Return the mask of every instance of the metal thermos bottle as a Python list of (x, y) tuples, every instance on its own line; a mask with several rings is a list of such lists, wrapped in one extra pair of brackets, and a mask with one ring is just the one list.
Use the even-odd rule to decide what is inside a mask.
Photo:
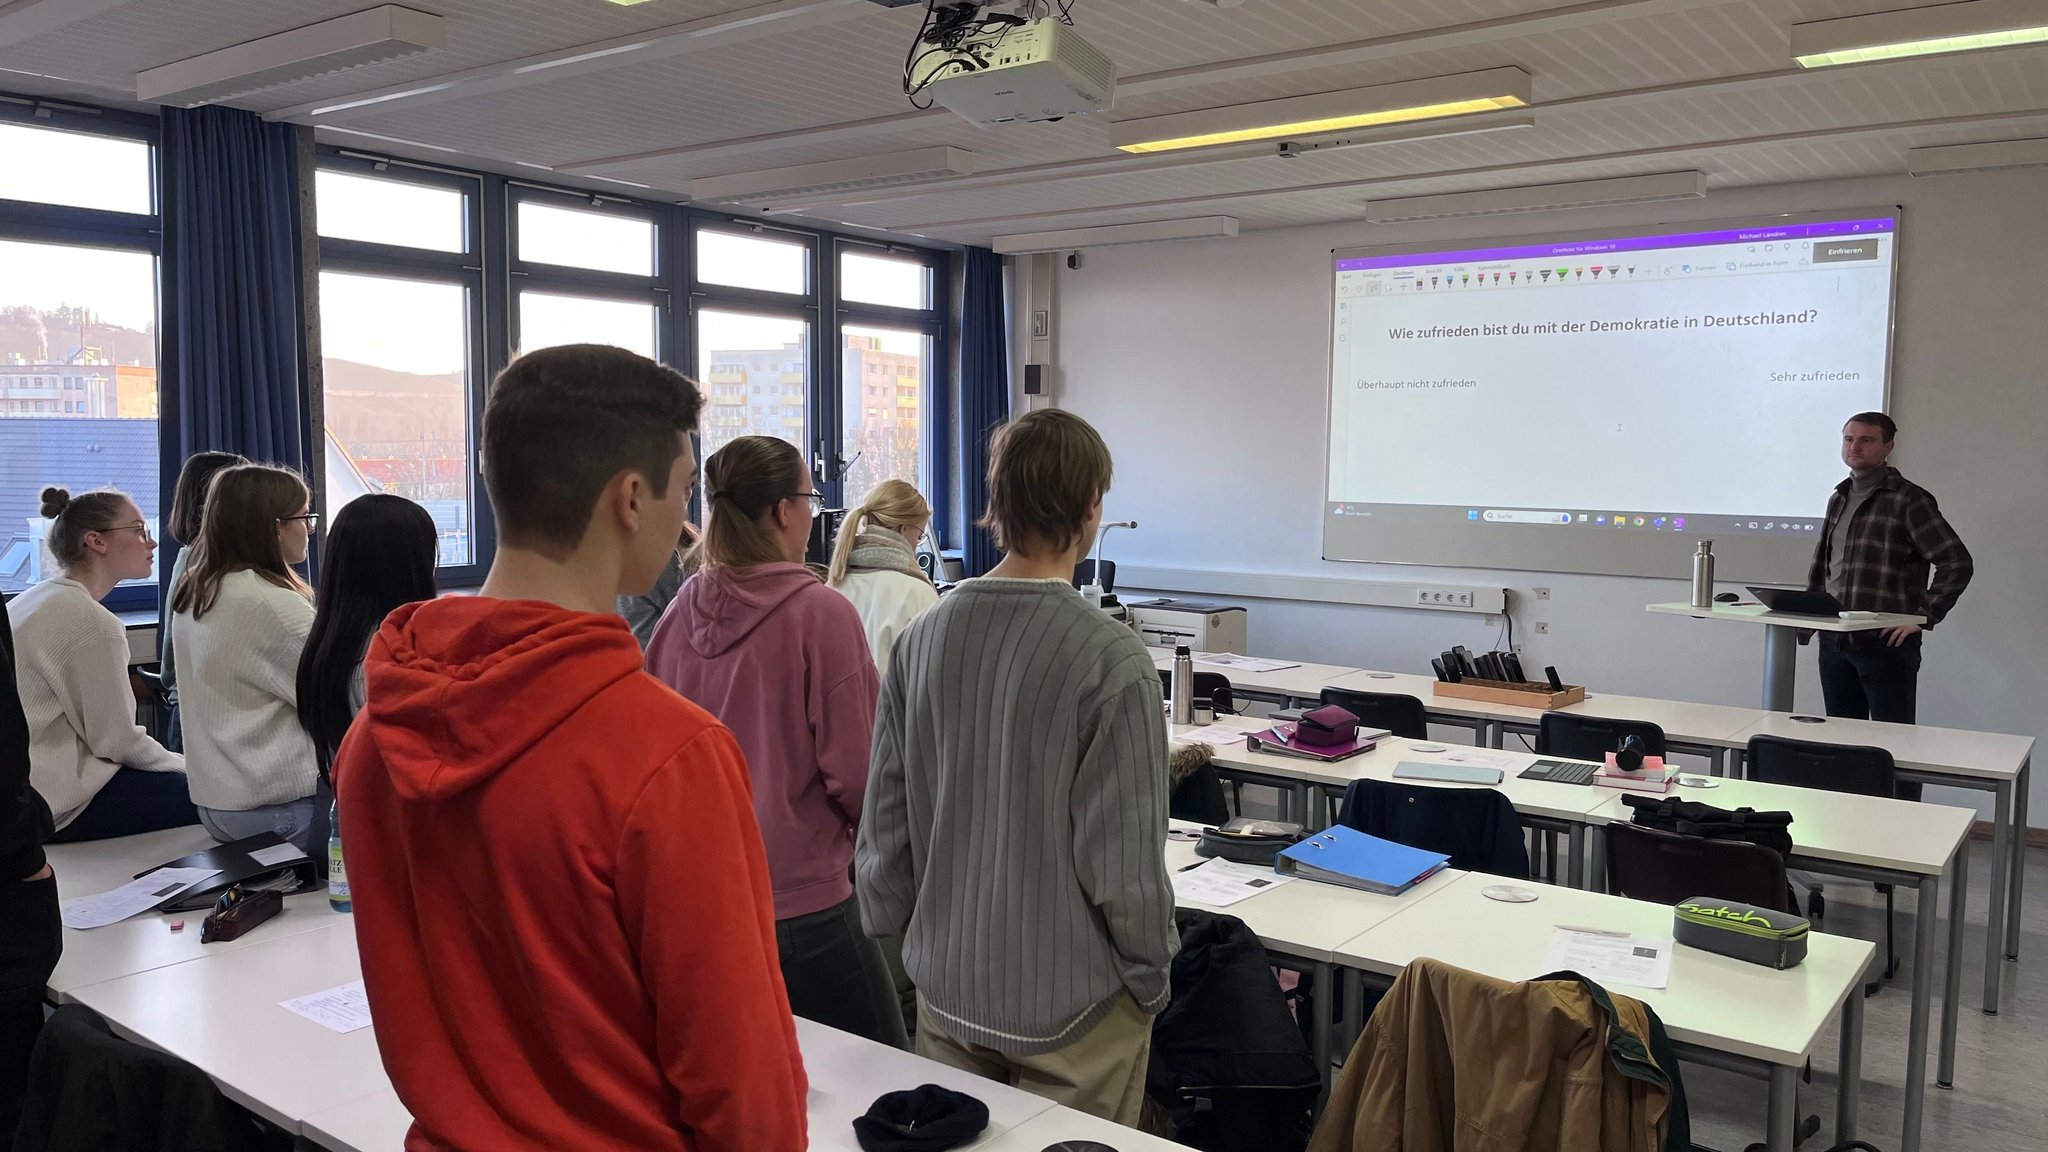
[(1190, 647), (1183, 645), (1176, 647), (1171, 682), (1170, 722), (1179, 725), (1192, 724), (1193, 661)]
[(1693, 560), (1691, 584), (1690, 607), (1704, 609), (1711, 608), (1714, 602), (1715, 568), (1715, 558), (1711, 550), (1712, 540), (1701, 540)]

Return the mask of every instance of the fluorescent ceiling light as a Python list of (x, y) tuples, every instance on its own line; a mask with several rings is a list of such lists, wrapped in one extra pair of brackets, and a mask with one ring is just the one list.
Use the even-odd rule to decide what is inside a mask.
[(933, 147), (904, 152), (697, 179), (690, 182), (690, 199), (742, 204), (767, 202), (848, 190), (871, 188), (940, 177), (971, 174), (976, 171), (977, 159), (973, 152), (949, 147)]
[(1262, 140), (1291, 138), (1526, 106), (1532, 101), (1530, 75), (1518, 68), (1507, 68), (1215, 108), (1121, 122), (1112, 125), (1112, 141), (1121, 151), (1148, 153)]
[(1797, 24), (1791, 28), (1791, 53), (1800, 66), (1810, 68), (2048, 42), (2048, 7), (2039, 0), (1966, 0), (1952, 3)]
[(1908, 170), (1915, 177), (1946, 175), (1978, 171), (2007, 170), (2048, 167), (2048, 138), (2027, 139), (1913, 148), (1908, 150)]
[(1370, 222), (1384, 223), (1690, 199), (1706, 195), (1704, 172), (1691, 171), (1665, 174), (1580, 181), (1469, 192), (1374, 200), (1368, 202), (1365, 215)]
[(143, 71), (136, 75), (136, 98), (146, 102), (184, 107), (195, 107), (444, 47), (447, 22), (440, 16), (394, 5), (384, 5)]
[(1213, 216), (1122, 225), (1089, 227), (994, 237), (993, 251), (1006, 255), (1188, 239), (1228, 238), (1238, 235), (1239, 221), (1234, 217)]

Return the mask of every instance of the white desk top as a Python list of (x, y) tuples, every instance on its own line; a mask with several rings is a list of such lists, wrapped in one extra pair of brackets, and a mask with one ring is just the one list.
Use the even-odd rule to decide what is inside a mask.
[(1649, 604), (1645, 610), (1657, 614), (1677, 615), (1755, 624), (1774, 625), (1830, 632), (1849, 633), (1925, 623), (1926, 617), (1917, 615), (1878, 613), (1867, 619), (1843, 620), (1838, 617), (1775, 612), (1756, 604), (1716, 604), (1710, 609), (1697, 608), (1685, 602)]
[[(69, 1002), (78, 988), (239, 949), (329, 926), (342, 917), (330, 911), (324, 891), (287, 897), (281, 913), (233, 941), (204, 944), (199, 940), (205, 912), (181, 913), (174, 917), (148, 913), (116, 924), (89, 930), (64, 929), (64, 953), (47, 986), (47, 994), (60, 1003)], [(116, 888), (147, 869), (212, 846), (216, 841), (197, 824), (186, 827), (103, 841), (47, 846), (46, 853), (56, 875), (61, 899), (72, 899)], [(184, 919), (183, 932), (169, 931), (172, 919)]]
[(1053, 1107), (1048, 1100), (970, 1073), (799, 1018), (796, 1029), (810, 1086), (808, 1105), (810, 1149), (837, 1152), (860, 1152), (852, 1126), (853, 1119), (866, 1113), (880, 1095), (932, 1083), (971, 1095), (989, 1105), (990, 1123), (981, 1137), (967, 1148), (1007, 1147), (1001, 1139), (1013, 1129)]
[[(1195, 663), (1196, 670), (1214, 672), (1224, 675), (1236, 689), (1314, 699), (1318, 697), (1323, 686), (1358, 671), (1350, 667), (1303, 663), (1269, 672), (1250, 672), (1240, 669), (1208, 665), (1198, 659)], [(1174, 658), (1173, 650), (1166, 648), (1150, 647), (1156, 665), (1161, 671), (1170, 671)]]
[(1065, 1107), (1056, 1106), (1041, 1113), (1002, 1138), (987, 1146), (987, 1152), (1042, 1152), (1055, 1145), (1065, 1146), (1066, 1142), (1091, 1141), (1106, 1145), (1117, 1152), (1187, 1152), (1185, 1146)]
[[(1540, 758), (1532, 754), (1505, 750), (1477, 749), (1462, 745), (1447, 745), (1448, 753), (1418, 753), (1411, 748), (1421, 742), (1388, 736), (1370, 753), (1327, 764), (1321, 762), (1249, 751), (1242, 745), (1215, 748), (1212, 759), (1218, 767), (1233, 768), (1339, 789), (1358, 779), (1376, 779), (1428, 787), (1477, 787), (1482, 786), (1418, 780), (1394, 780), (1393, 773), (1401, 762), (1443, 762), (1448, 755), (1464, 752), (1513, 758), (1517, 766), (1503, 769), (1503, 780), (1497, 787), (1521, 814), (1586, 823), (1586, 814), (1608, 803), (1606, 791), (1583, 786), (1520, 779), (1517, 774)], [(1239, 718), (1223, 718), (1216, 722), (1257, 731), (1262, 725)], [(1174, 727), (1175, 735), (1189, 729)]]
[(1823, 743), (1876, 746), (1890, 750), (1898, 767), (1952, 775), (2010, 781), (2030, 759), (2035, 742), (2033, 737), (1945, 728), (1837, 718), (1818, 723), (1795, 721), (1790, 713), (1764, 712), (1755, 714), (1754, 722), (1739, 733), (1739, 744), (1746, 744), (1751, 736), (1766, 735)]
[[(1464, 873), (1447, 868), (1399, 897), (1390, 897), (1300, 878), (1223, 908), (1183, 901), (1178, 905), (1240, 918), (1271, 951), (1328, 963), (1340, 945), (1374, 926), (1417, 907)], [(1167, 840), (1166, 861), (1170, 872), (1202, 862), (1192, 841)], [(1198, 829), (1202, 825), (1173, 820), (1174, 829)]]
[[(1796, 853), (1819, 859), (1901, 870), (1922, 875), (1943, 875), (1954, 851), (1968, 833), (1977, 813), (1971, 809), (1735, 779), (1721, 779), (1717, 788), (1676, 787), (1670, 795), (1730, 809), (1748, 807), (1761, 811), (1788, 811), (1794, 816), (1790, 829)], [(1616, 792), (1596, 788), (1613, 796), (1609, 803), (1588, 816), (1595, 823), (1630, 822), (1633, 812)]]
[[(933, 1083), (974, 1096), (989, 1106), (991, 1122), (980, 1138), (965, 1148), (993, 1150), (1027, 1147), (1010, 1141), (1013, 1131), (1040, 1114), (1056, 1109), (1051, 1101), (988, 1079), (799, 1018), (795, 1025), (810, 1087), (807, 1105), (810, 1147), (815, 1152), (860, 1152), (851, 1123), (885, 1093)], [(388, 1082), (371, 1095), (307, 1117), (303, 1130), (308, 1139), (333, 1152), (401, 1152), (412, 1117)], [(1030, 1152), (1039, 1152), (1051, 1139), (1029, 1144)]]
[(303, 1134), (310, 1143), (333, 1152), (402, 1152), (413, 1118), (388, 1083), (372, 1095), (308, 1116), (302, 1124)]
[(103, 1015), (118, 1034), (181, 1058), (208, 1074), (231, 1100), (295, 1133), (304, 1117), (373, 1095), (388, 1086), (372, 1026), (343, 1036), (280, 1007), (279, 1002), (361, 979), (352, 917), (337, 917), (320, 929), (268, 940), (262, 944), (76, 989), (72, 998)]
[[(1675, 951), (1668, 989), (1652, 990), (1617, 985), (1610, 990), (1643, 1000), (1657, 1012), (1674, 1040), (1785, 1065), (1802, 1064), (1845, 995), (1862, 995), (1861, 980), (1876, 947), (1868, 941), (1813, 933), (1806, 961), (1786, 972), (1683, 946)], [(1645, 935), (1670, 936), (1673, 925), (1672, 907), (1561, 887), (1513, 882), (1538, 891), (1539, 900), (1523, 904), (1500, 903), (1481, 896), (1481, 889), (1502, 880), (1473, 872), (1433, 896), (1424, 914), (1395, 918), (1347, 943), (1339, 952), (1338, 962), (1385, 975), (1398, 974), (1410, 961), (1427, 956), (1499, 979), (1524, 980), (1548, 974), (1546, 955), (1557, 924), (1610, 928)]]

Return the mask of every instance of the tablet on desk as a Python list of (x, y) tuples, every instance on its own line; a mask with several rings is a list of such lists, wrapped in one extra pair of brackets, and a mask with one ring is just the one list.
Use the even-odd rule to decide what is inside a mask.
[(1770, 611), (1801, 615), (1835, 617), (1842, 611), (1842, 604), (1828, 592), (1803, 590), (1748, 587), (1748, 591)]

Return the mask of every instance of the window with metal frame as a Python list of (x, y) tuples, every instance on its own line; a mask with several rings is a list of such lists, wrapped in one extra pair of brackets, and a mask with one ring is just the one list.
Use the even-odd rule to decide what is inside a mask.
[[(74, 493), (116, 487), (134, 499), (143, 524), (154, 535), (166, 510), (160, 480), (158, 259), (160, 252), (156, 123), (149, 117), (0, 94), (0, 593), (11, 595), (62, 572), (44, 544), (50, 524), (39, 515), (41, 489), (58, 485)], [(156, 573), (123, 581), (104, 602), (116, 611), (144, 611), (157, 604)]]

